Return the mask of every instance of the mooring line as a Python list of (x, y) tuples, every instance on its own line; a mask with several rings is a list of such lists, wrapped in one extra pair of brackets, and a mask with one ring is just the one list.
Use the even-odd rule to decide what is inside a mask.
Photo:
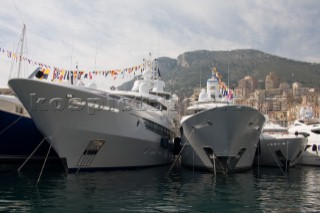
[(18, 172), (20, 172), (20, 171), (29, 160), (38, 149), (42, 144), (45, 140), (46, 138), (45, 136), (42, 140), (34, 150), (23, 163), (18, 169)]
[(179, 158), (180, 157), (182, 152), (184, 148), (187, 143), (185, 143), (179, 153), (175, 160), (171, 166), (168, 172), (167, 173), (167, 177), (169, 175), (172, 169), (176, 162)]
[(51, 142), (46, 156), (46, 157), (42, 167), (41, 171), (37, 180), (37, 184), (38, 184), (42, 175), (46, 162), (50, 152), (51, 150), (52, 144)]
[[(179, 158), (181, 156), (182, 152), (184, 149), (187, 143), (184, 143), (184, 144), (175, 160), (171, 166), (168, 172), (167, 173), (167, 177), (169, 175), (172, 169), (176, 162)], [(193, 133), (195, 128), (193, 128), (191, 132), (189, 137), (191, 137)]]
[(274, 154), (269, 146), (267, 146), (269, 151), (277, 164), (280, 170), (283, 174), (285, 177), (286, 175), (286, 173), (285, 173), (277, 159), (276, 160), (275, 154)]
[(0, 135), (3, 133), (16, 123), (23, 117), (21, 116), (18, 118), (5, 128), (0, 132)]

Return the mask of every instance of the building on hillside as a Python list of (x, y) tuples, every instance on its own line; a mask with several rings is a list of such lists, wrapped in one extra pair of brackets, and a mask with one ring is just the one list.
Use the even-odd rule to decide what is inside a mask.
[(251, 76), (246, 76), (246, 77), (238, 81), (238, 87), (235, 91), (235, 93), (237, 96), (238, 97), (249, 98), (251, 93), (255, 91), (257, 87), (257, 80)]
[(249, 89), (250, 92), (254, 92), (257, 88), (257, 81), (254, 77), (250, 76), (247, 76), (243, 79), (248, 83)]
[(265, 90), (265, 82), (264, 81), (260, 79), (257, 83), (257, 89), (260, 90)]
[(280, 82), (280, 77), (277, 73), (273, 72), (271, 72), (266, 76), (265, 85), (265, 89), (268, 90), (279, 88)]
[(294, 82), (292, 85), (293, 96), (297, 96), (301, 95), (301, 87), (302, 89), (301, 83), (297, 82)]
[(255, 90), (254, 95), (255, 100), (256, 98), (257, 104), (257, 109), (258, 109), (263, 112), (264, 112), (263, 105), (263, 104), (265, 101), (266, 96), (265, 94), (265, 90)]
[(292, 91), (289, 84), (286, 82), (282, 82), (281, 84), (280, 82), (279, 88), (282, 92), (284, 94), (288, 94), (292, 92)]

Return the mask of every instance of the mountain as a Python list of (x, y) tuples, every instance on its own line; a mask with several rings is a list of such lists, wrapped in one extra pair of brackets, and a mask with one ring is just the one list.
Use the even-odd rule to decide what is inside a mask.
[[(223, 81), (227, 84), (229, 79), (230, 88), (234, 88), (238, 86), (238, 81), (248, 75), (252, 76), (258, 80), (264, 81), (267, 74), (273, 71), (279, 74), (282, 82), (287, 82), (290, 84), (297, 81), (301, 83), (305, 87), (312, 87), (319, 88), (320, 84), (320, 63), (310, 63), (292, 60), (251, 49), (241, 49), (243, 50), (221, 51), (212, 51), (202, 50), (183, 53), (176, 59), (165, 57), (158, 58), (158, 63), (161, 77), (166, 83), (166, 90), (176, 94), (181, 98), (188, 97), (193, 93), (193, 89), (200, 86), (205, 87), (206, 85), (206, 81), (211, 75), (213, 67), (216, 67), (218, 71), (223, 77)], [(131, 89), (133, 82), (127, 82), (119, 87), (119, 89)]]

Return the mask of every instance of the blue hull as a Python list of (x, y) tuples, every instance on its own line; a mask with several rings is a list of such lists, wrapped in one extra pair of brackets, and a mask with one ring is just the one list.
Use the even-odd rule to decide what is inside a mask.
[[(0, 161), (6, 161), (25, 160), (35, 149), (43, 139), (44, 137), (37, 129), (32, 119), (30, 118), (22, 117), (18, 115), (10, 113), (0, 110)], [(40, 160), (44, 159), (49, 149), (49, 143), (45, 140), (33, 156), (32, 159), (35, 160), (39, 159)], [(59, 159), (55, 151), (52, 148), (49, 154), (50, 158)]]

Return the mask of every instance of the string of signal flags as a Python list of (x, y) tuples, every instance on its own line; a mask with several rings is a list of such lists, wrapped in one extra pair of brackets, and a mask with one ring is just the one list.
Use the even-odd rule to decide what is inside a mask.
[[(87, 79), (91, 80), (95, 76), (101, 76), (107, 78), (109, 75), (114, 81), (118, 78), (123, 78), (127, 75), (133, 73), (134, 77), (137, 73), (139, 74), (143, 72), (145, 68), (143, 64), (138, 65), (127, 68), (120, 69), (92, 71), (74, 70), (62, 69), (42, 63), (33, 60), (22, 56), (10, 51), (0, 48), (0, 54), (5, 55), (10, 59), (17, 61), (23, 61), (30, 64), (30, 65), (37, 66), (41, 68), (40, 70), (41, 74), (37, 76), (40, 79), (48, 79), (51, 72), (52, 74), (51, 81), (57, 80), (62, 81), (72, 79), (70, 80), (76, 79), (80, 80), (81, 79)], [(217, 70), (215, 66), (213, 69), (213, 74), (219, 81), (219, 87), (224, 91), (229, 91), (229, 87), (222, 81), (222, 76)]]
[(101, 76), (107, 78), (109, 75), (114, 81), (118, 78), (125, 78), (129, 74), (133, 73), (134, 76), (143, 72), (144, 70), (144, 65), (142, 64), (136, 65), (131, 67), (119, 69), (105, 70), (95, 70), (91, 71), (77, 70), (63, 69), (53, 66), (42, 63), (36, 61), (22, 56), (15, 53), (11, 51), (0, 48), (0, 52), (3, 56), (7, 56), (8, 59), (15, 60), (16, 62), (23, 61), (31, 65), (40, 67), (43, 74), (40, 79), (48, 79), (52, 72), (52, 80), (58, 80), (60, 81), (65, 80), (69, 80), (69, 78), (78, 79), (93, 79), (94, 76)]

